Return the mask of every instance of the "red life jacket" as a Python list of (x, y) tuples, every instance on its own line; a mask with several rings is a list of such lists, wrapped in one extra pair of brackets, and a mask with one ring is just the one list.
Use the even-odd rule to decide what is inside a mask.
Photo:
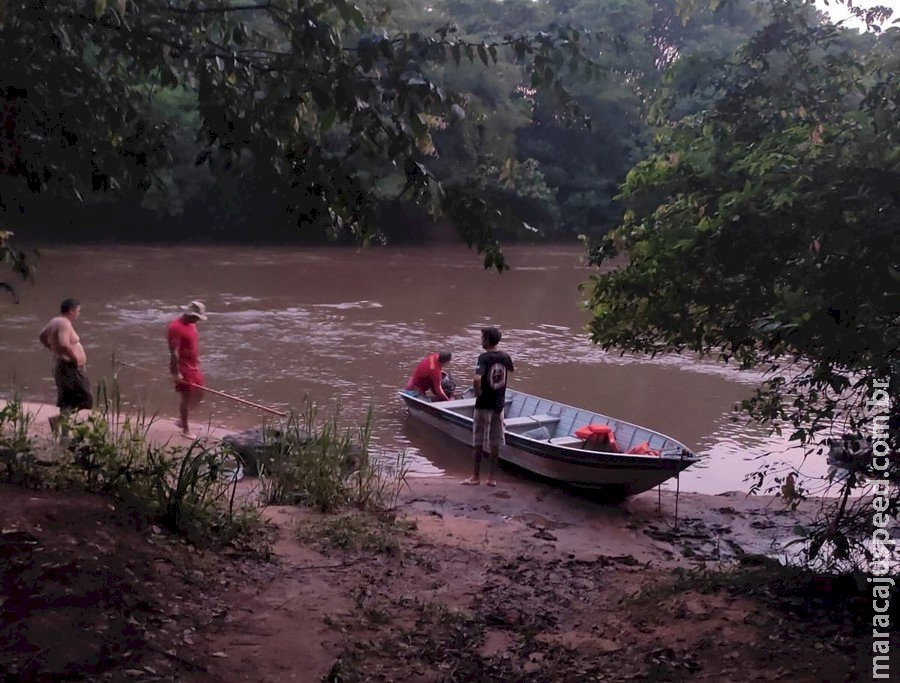
[(627, 451), (628, 454), (658, 456), (660, 456), (660, 451), (650, 448), (648, 440), (638, 444)]
[(607, 425), (601, 424), (588, 424), (575, 431), (575, 436), (584, 440), (583, 448), (589, 450), (596, 450), (606, 452), (618, 453), (619, 451), (612, 428)]

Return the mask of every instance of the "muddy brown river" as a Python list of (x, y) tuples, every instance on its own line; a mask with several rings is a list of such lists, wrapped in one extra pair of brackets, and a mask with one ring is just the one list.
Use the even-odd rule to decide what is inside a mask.
[[(374, 442), (390, 454), (405, 450), (412, 469), (421, 474), (468, 471), (468, 449), (408, 419), (396, 394), (422, 356), (444, 347), (454, 353), (451, 369), (459, 384), (468, 384), (479, 349), (479, 329), (486, 324), (499, 325), (516, 368), (510, 387), (641, 424), (670, 435), (696, 450), (704, 460), (681, 475), (681, 490), (711, 493), (747, 489), (743, 477), (758, 468), (762, 455), (799, 466), (801, 457), (784, 440), (734, 417), (733, 404), (751, 393), (760, 376), (709, 361), (679, 355), (652, 360), (604, 352), (590, 343), (583, 330), (588, 318), (577, 286), (594, 272), (582, 267), (582, 250), (577, 246), (512, 247), (506, 251), (514, 269), (501, 275), (483, 270), (476, 254), (458, 245), (392, 248), (187, 247), (83, 246), (43, 248), (35, 285), (21, 285), (19, 305), (0, 301), (0, 393), (20, 392), (29, 399), (51, 401), (55, 397), (48, 353), (37, 341), (38, 333), (65, 297), (80, 299), (83, 315), (76, 325), (89, 357), (88, 373), (93, 382), (117, 378), (123, 400), (169, 420), (175, 416), (177, 403), (168, 374), (165, 327), (192, 298), (205, 301), (211, 317), (200, 326), (202, 364), (209, 387), (282, 410), (299, 405), (307, 394), (327, 410), (338, 404), (347, 424), (363, 419), (370, 401), (374, 407)], [(209, 397), (201, 406), (200, 419), (241, 429), (260, 424), (265, 414), (226, 399)], [(155, 371), (155, 376), (113, 366), (112, 357)], [(807, 463), (803, 473), (822, 474), (821, 465)]]

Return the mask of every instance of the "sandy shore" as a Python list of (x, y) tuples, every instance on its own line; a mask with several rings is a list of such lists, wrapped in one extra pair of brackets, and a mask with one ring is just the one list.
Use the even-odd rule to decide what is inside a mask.
[(460, 486), (460, 480), (446, 477), (413, 480), (401, 497), (401, 510), (416, 519), (420, 531), (427, 536), (452, 535), (459, 545), (509, 556), (555, 554), (589, 562), (601, 557), (630, 557), (641, 563), (651, 562), (656, 566), (682, 566), (687, 562), (717, 562), (748, 554), (780, 555), (782, 544), (794, 538), (793, 527), (816, 507), (811, 501), (797, 516), (788, 515), (780, 501), (771, 497), (748, 497), (742, 493), (718, 495), (680, 494), (676, 518), (676, 494), (669, 492), (643, 494), (612, 506), (550, 484), (506, 476), (495, 489)]
[[(181, 434), (179, 427), (175, 423), (177, 418), (173, 416), (147, 416), (148, 429), (147, 436), (153, 443), (170, 445), (189, 444), (190, 440)], [(48, 437), (50, 433), (49, 418), (58, 415), (59, 411), (57, 407), (50, 404), (25, 400), (23, 404), (23, 409), (33, 417), (33, 431), (37, 436)], [(222, 426), (213, 425), (209, 423), (194, 422), (190, 425), (194, 435), (205, 440), (221, 440), (224, 436), (234, 433), (232, 429)], [(75, 414), (75, 419), (84, 420), (90, 415), (90, 411), (84, 410)], [(0, 409), (8, 403), (6, 399), (0, 398)]]
[[(0, 516), (3, 520), (0, 571), (15, 618), (0, 622), (0, 665), (38, 681), (76, 675), (106, 680), (268, 681), (477, 681), (486, 683), (603, 680), (796, 681), (861, 680), (864, 629), (848, 621), (847, 596), (833, 584), (789, 584), (781, 574), (754, 574), (733, 584), (704, 573), (684, 574), (690, 568), (722, 569), (751, 554), (777, 555), (796, 524), (816, 511), (817, 501), (809, 501), (796, 516), (788, 514), (778, 499), (734, 493), (720, 495), (680, 494), (668, 492), (642, 494), (615, 506), (505, 469), (496, 488), (461, 486), (457, 477), (413, 478), (401, 493), (395, 516), (383, 520), (351, 511), (330, 516), (295, 507), (268, 507), (263, 512), (274, 538), (270, 563), (236, 554), (204, 552), (130, 518), (103, 497), (0, 486)], [(148, 434), (157, 443), (188, 444), (171, 419), (157, 419)], [(40, 434), (55, 409), (45, 405), (27, 404)], [(201, 437), (216, 441), (231, 431), (206, 424)], [(743, 563), (761, 572), (768, 564)], [(838, 610), (827, 602), (833, 590)]]

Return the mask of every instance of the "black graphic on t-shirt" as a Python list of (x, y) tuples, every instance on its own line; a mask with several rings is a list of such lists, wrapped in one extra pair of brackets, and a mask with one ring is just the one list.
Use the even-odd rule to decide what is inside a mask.
[(499, 362), (493, 364), (488, 371), (488, 383), (492, 389), (496, 390), (505, 389), (506, 385), (506, 366)]
[(507, 382), (507, 373), (514, 371), (513, 363), (509, 355), (500, 351), (484, 352), (479, 356), (475, 371), (481, 379), (481, 394), (476, 400), (476, 407), (493, 410), (498, 412), (503, 410), (505, 401), (505, 393)]

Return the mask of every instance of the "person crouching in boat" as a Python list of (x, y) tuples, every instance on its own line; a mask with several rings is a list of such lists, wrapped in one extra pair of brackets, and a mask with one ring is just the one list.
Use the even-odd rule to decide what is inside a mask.
[(406, 386), (406, 393), (419, 398), (425, 398), (428, 392), (432, 393), (434, 401), (448, 401), (450, 397), (442, 385), (443, 367), (449, 364), (453, 355), (447, 351), (442, 351), (438, 353), (432, 353), (418, 363)]

